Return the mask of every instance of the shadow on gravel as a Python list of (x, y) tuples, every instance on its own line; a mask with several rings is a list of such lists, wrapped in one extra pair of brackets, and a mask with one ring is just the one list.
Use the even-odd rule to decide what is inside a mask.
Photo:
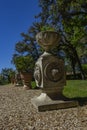
[(81, 106), (87, 105), (87, 97), (82, 98), (81, 97), (77, 98), (73, 98), (69, 100), (74, 100), (79, 102), (77, 103)]

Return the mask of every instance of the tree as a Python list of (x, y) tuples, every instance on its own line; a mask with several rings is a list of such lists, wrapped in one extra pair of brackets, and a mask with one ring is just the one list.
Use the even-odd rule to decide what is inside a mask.
[(17, 55), (19, 56), (14, 57), (14, 61), (13, 61), (16, 68), (18, 72), (32, 72), (34, 68), (34, 65), (35, 63), (33, 59), (30, 55), (25, 56), (21, 56)]
[(22, 40), (16, 43), (15, 46), (15, 54), (13, 54), (12, 61), (11, 61), (14, 65), (14, 59), (15, 61), (16, 57), (21, 56), (31, 56), (32, 57), (34, 61), (36, 61), (41, 53), (41, 51), (40, 47), (36, 42), (36, 38), (35, 37), (37, 33), (40, 29), (40, 24), (36, 23), (32, 23), (34, 24), (29, 28), (27, 33), (25, 34), (26, 33), (21, 33), (22, 39)]
[(39, 22), (33, 24), (29, 29), (27, 34), (23, 33), (21, 33), (23, 40), (18, 42), (15, 47), (16, 53), (15, 55), (28, 55), (26, 54), (32, 55), (32, 56), (36, 61), (37, 59), (41, 53), (39, 45), (36, 42), (35, 36), (41, 29), (44, 25), (47, 25), (47, 27), (50, 23), (50, 26), (54, 27), (56, 31), (60, 32), (61, 36), (61, 39), (59, 47), (57, 51), (60, 49), (64, 50), (67, 56), (71, 62), (71, 67), (72, 65), (74, 75), (76, 74), (75, 69), (76, 64), (78, 63), (78, 66), (80, 69), (83, 80), (85, 77), (84, 72), (82, 69), (81, 63), (80, 60), (80, 53), (83, 53), (79, 50), (81, 50), (83, 46), (85, 49), (85, 44), (82, 43), (84, 42), (78, 42), (84, 37), (87, 35), (87, 22), (86, 24), (87, 18), (87, 10), (86, 8), (87, 4), (87, 0), (49, 0), (39, 0), (39, 5), (41, 8), (41, 12), (34, 18), (37, 18)]
[(2, 84), (6, 84), (11, 83), (11, 78), (15, 75), (15, 71), (11, 68), (3, 68), (0, 75), (1, 83)]
[[(42, 20), (44, 17), (45, 19), (45, 24), (51, 24), (49, 25), (54, 26), (55, 29), (61, 33), (61, 43), (60, 48), (64, 50), (69, 57), (69, 58), (71, 61), (74, 73), (75, 76), (75, 69), (76, 61), (78, 62), (78, 66), (79, 66), (81, 72), (82, 78), (85, 78), (79, 58), (81, 58), (78, 56), (78, 52), (82, 47), (83, 45), (84, 44), (79, 42), (81, 39), (87, 35), (87, 17), (87, 7), (86, 9), (87, 4), (87, 0), (54, 0), (46, 0), (48, 1), (43, 0), (39, 0), (39, 4), (41, 8), (42, 9), (40, 14), (37, 16)], [(44, 12), (45, 10), (45, 14)]]
[[(15, 46), (15, 54), (13, 54), (12, 59), (12, 61), (11, 61), (16, 67), (16, 69), (19, 68), (18, 65), (18, 58), (20, 60), (21, 57), (22, 59), (26, 57), (32, 57), (32, 58), (34, 62), (32, 62), (33, 69), (34, 67), (33, 65), (35, 62), (39, 57), (40, 54), (41, 56), (42, 51), (39, 45), (37, 44), (36, 40), (35, 36), (36, 37), (37, 32), (39, 32), (42, 25), (44, 25), (42, 22), (40, 23), (33, 23), (33, 25), (29, 28), (27, 33), (25, 34), (26, 33), (21, 33), (22, 39), (22, 40), (16, 43)], [(27, 64), (30, 64), (30, 60), (28, 61), (27, 59)], [(22, 62), (21, 60), (20, 62)]]

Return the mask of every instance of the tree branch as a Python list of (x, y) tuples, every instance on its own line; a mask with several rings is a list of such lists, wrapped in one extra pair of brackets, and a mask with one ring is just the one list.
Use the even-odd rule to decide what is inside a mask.
[(73, 12), (69, 14), (73, 16), (83, 14), (87, 15), (87, 12), (83, 12), (82, 11), (78, 12)]

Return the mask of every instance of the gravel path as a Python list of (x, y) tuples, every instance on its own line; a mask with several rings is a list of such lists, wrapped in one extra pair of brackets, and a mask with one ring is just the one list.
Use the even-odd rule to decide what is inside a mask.
[(11, 85), (8, 86), (0, 86), (0, 130), (87, 130), (87, 105), (74, 108), (65, 109), (57, 110), (42, 112), (37, 112), (33, 105), (32, 106), (30, 99), (37, 95), (40, 95), (40, 90), (23, 90), (22, 87), (14, 87)]

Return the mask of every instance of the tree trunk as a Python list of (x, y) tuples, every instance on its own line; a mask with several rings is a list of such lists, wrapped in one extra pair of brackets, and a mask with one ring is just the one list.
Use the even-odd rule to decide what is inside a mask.
[(77, 60), (77, 61), (81, 74), (82, 79), (84, 80), (85, 79), (85, 75), (81, 65), (81, 63), (76, 50), (75, 47), (73, 51), (75, 56)]
[(75, 65), (74, 59), (71, 59), (71, 64), (73, 71), (74, 79), (76, 79), (76, 76)]
[[(76, 47), (72, 47), (74, 46), (67, 40), (65, 36), (64, 37), (65, 41), (61, 41), (64, 43), (60, 45), (62, 46), (66, 46), (64, 47), (67, 48), (72, 51), (74, 56), (73, 56), (76, 61), (77, 61), (79, 69), (80, 69), (82, 79), (84, 80), (85, 79), (85, 75), (83, 70), (81, 64), (79, 57), (75, 48)], [(74, 75), (75, 73), (74, 67), (73, 70)], [(75, 64), (73, 64), (74, 66), (73, 67), (75, 66)]]

